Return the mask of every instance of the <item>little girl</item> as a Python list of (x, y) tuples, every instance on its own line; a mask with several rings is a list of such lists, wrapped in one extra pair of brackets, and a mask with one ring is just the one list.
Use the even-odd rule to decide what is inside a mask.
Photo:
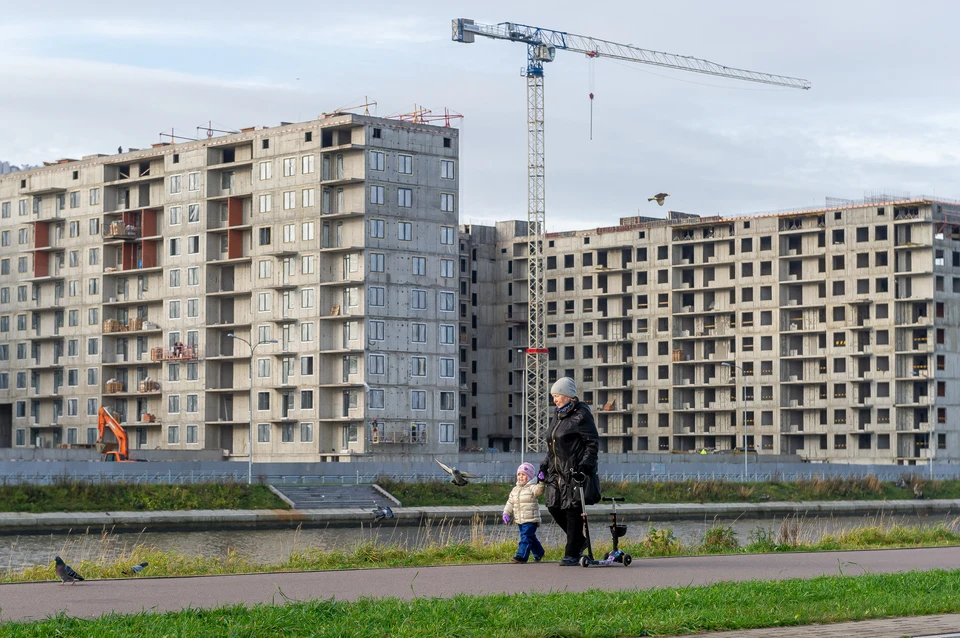
[(531, 463), (525, 462), (517, 468), (517, 484), (512, 490), (505, 506), (502, 518), (505, 524), (509, 524), (512, 514), (519, 528), (520, 538), (516, 555), (511, 558), (511, 562), (518, 563), (527, 563), (531, 550), (535, 561), (540, 562), (546, 552), (537, 537), (536, 532), (541, 520), (538, 499), (544, 492), (544, 486), (536, 481), (537, 471)]

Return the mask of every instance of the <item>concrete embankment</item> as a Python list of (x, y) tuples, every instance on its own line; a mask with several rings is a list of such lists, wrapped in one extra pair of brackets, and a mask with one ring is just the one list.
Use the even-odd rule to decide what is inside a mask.
[[(197, 510), (152, 512), (0, 513), (0, 534), (31, 534), (61, 531), (111, 530), (156, 531), (227, 529), (264, 529), (297, 527), (341, 527), (375, 523), (372, 509), (347, 508), (343, 509), (265, 510)], [(883, 516), (909, 516), (960, 513), (960, 500), (938, 500), (878, 501), (788, 502), (702, 504), (694, 503), (655, 505), (629, 504), (617, 506), (618, 518), (623, 521), (728, 520), (739, 518), (770, 518), (794, 515), (804, 517)], [(418, 525), (428, 520), (465, 523), (478, 519), (483, 522), (493, 523), (499, 520), (503, 506), (393, 507), (395, 518), (382, 521), (380, 525)], [(610, 507), (606, 504), (587, 507), (591, 520), (607, 522)], [(542, 505), (542, 514), (549, 521), (549, 514)]]

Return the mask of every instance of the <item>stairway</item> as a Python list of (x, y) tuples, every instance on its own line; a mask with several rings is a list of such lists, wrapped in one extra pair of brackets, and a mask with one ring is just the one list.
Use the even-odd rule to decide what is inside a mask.
[(373, 509), (376, 503), (382, 505), (392, 505), (394, 504), (369, 485), (274, 485), (275, 488), (294, 503), (294, 509), (300, 510), (309, 509), (327, 509), (352, 508)]

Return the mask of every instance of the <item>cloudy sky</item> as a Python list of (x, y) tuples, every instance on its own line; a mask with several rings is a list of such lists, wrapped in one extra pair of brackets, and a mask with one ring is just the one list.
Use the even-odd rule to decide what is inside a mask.
[[(526, 216), (526, 114), (523, 45), (480, 38), (472, 45), (450, 41), (450, 18), (467, 17), (483, 23), (516, 22), (705, 59), (735, 67), (805, 78), (813, 83), (812, 91), (783, 89), (561, 52), (546, 68), (547, 219), (549, 231), (612, 225), (623, 215), (661, 215), (669, 208), (693, 213), (734, 215), (822, 204), (826, 196), (855, 199), (878, 192), (960, 198), (960, 91), (954, 67), (960, 58), (960, 40), (955, 35), (960, 3), (941, 1), (765, 1), (505, 2), (415, 3), (402, 0), (353, 2), (189, 2), (139, 3), (90, 1), (85, 3), (42, 1), (5, 6), (0, 34), (0, 159), (27, 164), (157, 143), (161, 130), (191, 137), (208, 121), (223, 129), (316, 118), (322, 112), (375, 100), (371, 113), (382, 116), (412, 111), (416, 103), (440, 113), (445, 106), (464, 115), (461, 125), (461, 218), (474, 224)], [(646, 199), (661, 190), (672, 194), (663, 209)], [(595, 93), (592, 141), (588, 95)]]

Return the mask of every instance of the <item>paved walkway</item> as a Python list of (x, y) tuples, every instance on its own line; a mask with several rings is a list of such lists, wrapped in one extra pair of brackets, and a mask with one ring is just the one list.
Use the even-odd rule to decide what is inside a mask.
[[(560, 568), (556, 563), (500, 564), (237, 575), (184, 578), (149, 578), (149, 569), (135, 579), (99, 580), (64, 586), (51, 582), (0, 585), (0, 621), (44, 619), (61, 611), (73, 617), (97, 617), (108, 612), (126, 613), (176, 611), (189, 607), (212, 608), (230, 604), (272, 603), (333, 597), (347, 601), (363, 597), (392, 597), (403, 599), (541, 591), (582, 592), (593, 588), (612, 591), (705, 585), (720, 582), (755, 580), (778, 580), (831, 575), (869, 573), (895, 573), (905, 570), (928, 570), (960, 565), (960, 547), (861, 551), (680, 557), (635, 560), (631, 567), (591, 568)], [(858, 637), (895, 638), (960, 631), (960, 616), (939, 616), (820, 626), (718, 633), (712, 636), (743, 638), (798, 636), (822, 638)]]
[(820, 625), (810, 625), (788, 628), (767, 628), (741, 631), (715, 632), (696, 634), (697, 637), (720, 638), (900, 638), (906, 637), (915, 638), (923, 637), (932, 638), (960, 638), (960, 614), (900, 618)]

